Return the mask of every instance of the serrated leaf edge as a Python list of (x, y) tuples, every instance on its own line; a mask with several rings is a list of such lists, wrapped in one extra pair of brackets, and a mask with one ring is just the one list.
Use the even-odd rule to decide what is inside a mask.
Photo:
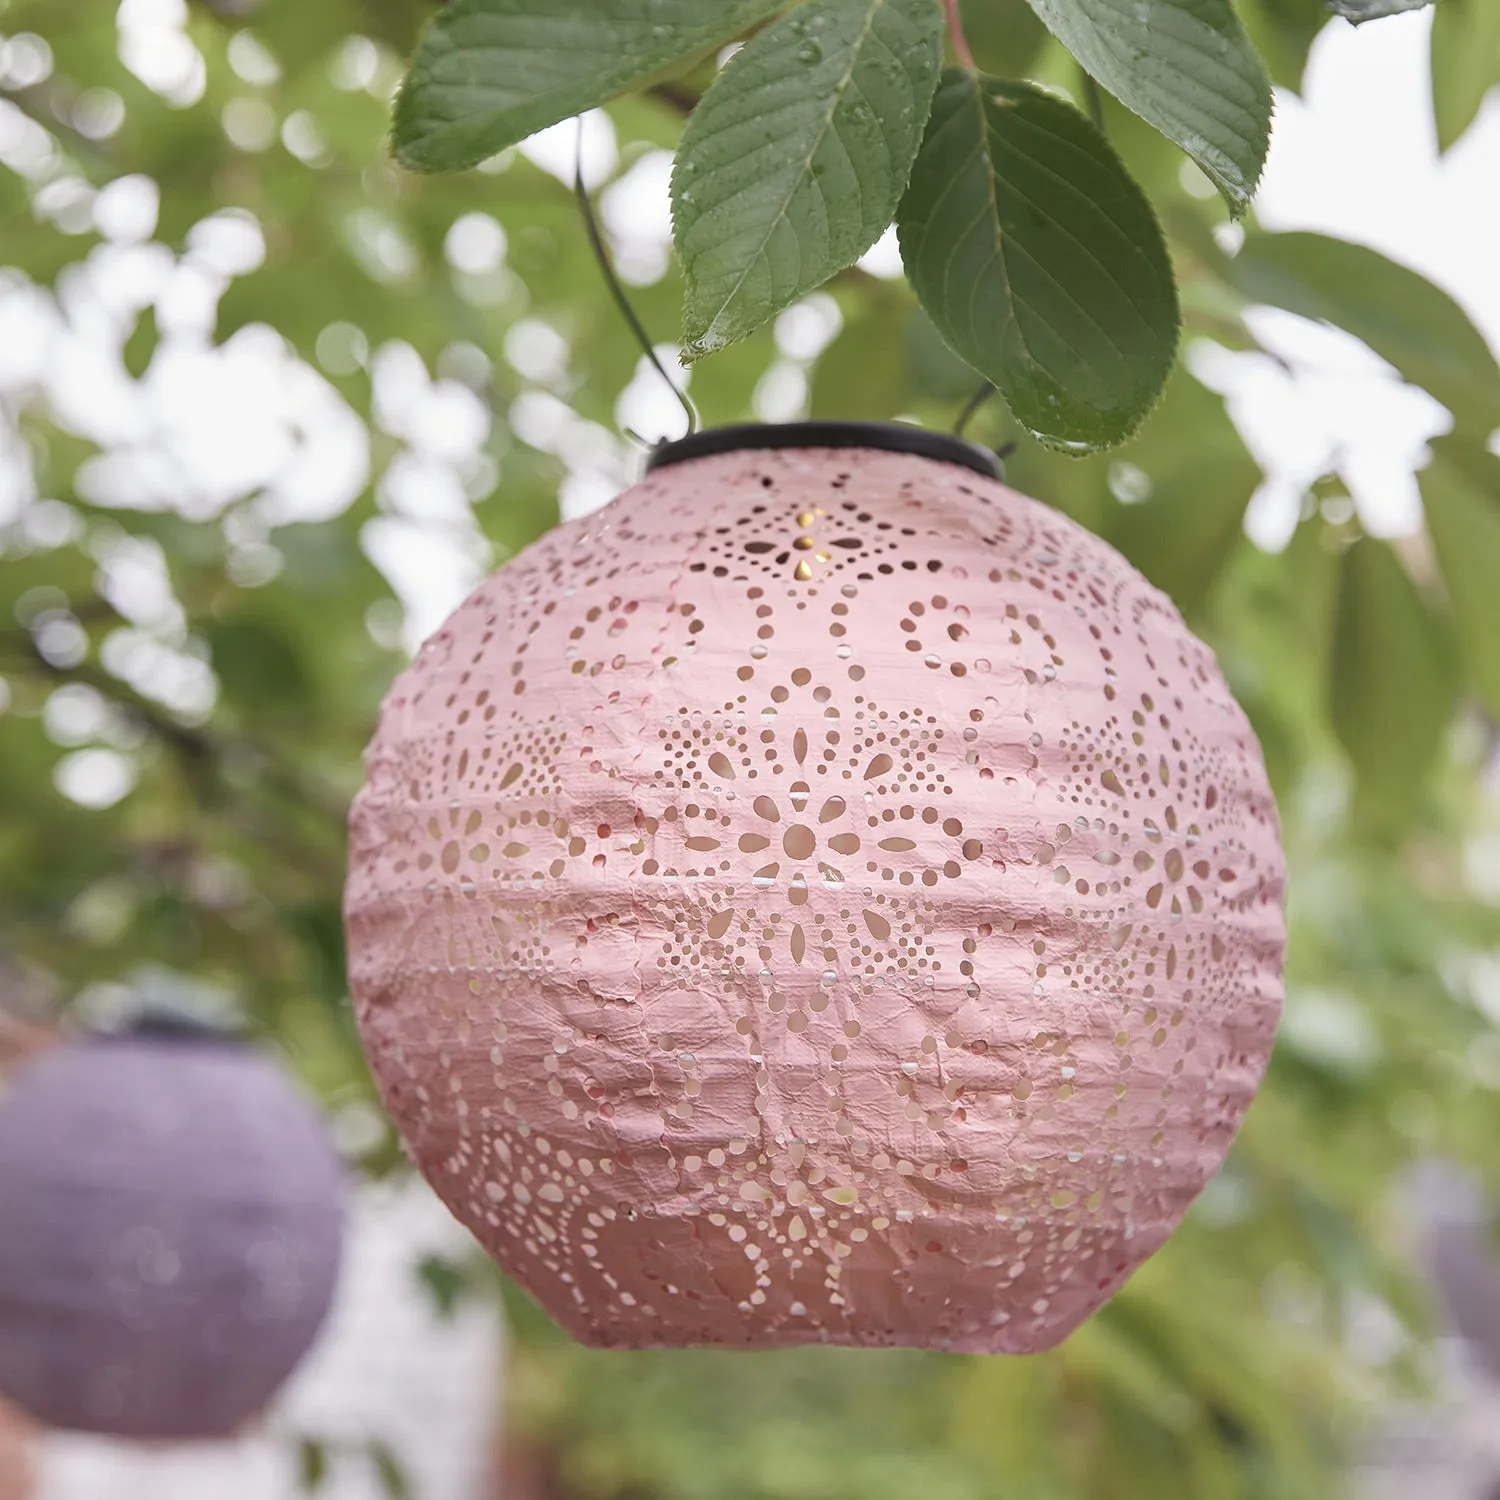
[[(984, 75), (973, 69), (960, 69), (972, 80), (983, 127), (982, 134), (987, 138), (988, 126), (983, 120), (985, 83), (1025, 88), (1075, 112), (1122, 173), (1136, 187), (1160, 243), (1172, 277), (1174, 319), (1167, 374), (1133, 423), (1116, 439), (1100, 445), (1057, 437), (1035, 429), (1014, 410), (1003, 388), (995, 387), (1015, 421), (1037, 442), (1062, 456), (1081, 459), (1119, 446), (1133, 437), (1160, 405), (1181, 346), (1182, 322), (1175, 273), (1164, 228), (1148, 195), (1141, 189), (1108, 139), (1071, 100), (1059, 90), (1029, 83), (1010, 83)], [(931, 320), (947, 347), (982, 379), (989, 379), (950, 340), (936, 317)], [(1000, 224), (993, 159), (984, 151), (989, 163), (986, 180), (994, 222)], [(1004, 232), (997, 233), (997, 257), (1005, 263)], [(1031, 354), (1017, 322), (1015, 335), (1030, 360)], [(1007, 296), (1014, 308), (1011, 277), (1006, 269)]]
[[(831, 92), (826, 116), (793, 183), (733, 289), (724, 297), (718, 309), (702, 329), (696, 331), (693, 324), (685, 322), (682, 364), (689, 365), (736, 341), (726, 337), (717, 343), (707, 343), (715, 327), (747, 280), (755, 263), (769, 242), (776, 223), (780, 221), (810, 169), (813, 160), (832, 127), (844, 91), (851, 81), (866, 41), (873, 31), (877, 14), (890, 0), (869, 0), (866, 20), (857, 43), (851, 50), (848, 69), (836, 89)], [(682, 160), (681, 146), (674, 160), (672, 188), (673, 231), (676, 238), (678, 219), (677, 171)], [(920, 149), (921, 136), (919, 132), (917, 149), (896, 189), (897, 204), (904, 193)], [(705, 99), (729, 76), (739, 54), (721, 72), (705, 95)], [(934, 94), (942, 71), (940, 66), (934, 73)]]
[[(437, 165), (412, 153), (411, 143), (403, 144), (399, 137), (403, 116), (412, 106), (408, 102), (414, 86), (417, 60), (437, 27), (451, 21), (458, 10), (478, 10), (477, 4), (465, 4), (465, 0), (450, 0), (445, 8), (438, 10), (422, 23), (412, 55), (412, 61), (399, 83), (392, 101), (390, 128), (386, 137), (391, 155), (404, 169), (425, 175), (439, 175), (472, 169), (499, 152), (529, 137), (532, 131), (505, 146), (464, 157), (451, 164)], [(715, 44), (711, 42), (701, 46), (690, 46), (655, 69), (645, 71), (598, 99), (598, 106), (634, 92), (685, 59), (698, 55)], [(780, 8), (782, 0), (767, 0), (762, 14), (769, 16)], [(553, 124), (575, 117), (581, 110), (557, 116)]]
[[(1247, 190), (1228, 179), (1175, 140), (1090, 70), (1084, 70), (1124, 108), (1155, 130), (1203, 170), (1223, 197), (1233, 222), (1241, 219), (1248, 210), (1263, 179), (1269, 155), (1269, 143), (1274, 130), (1276, 107), (1275, 93), (1267, 66), (1231, 6), (1230, 14), (1240, 38), (1256, 67), (1259, 88), (1267, 103), (1266, 141), (1261, 151), (1255, 176)], [(1052, 36), (1066, 49), (1067, 44), (1048, 24), (1046, 16), (1033, 5), (1033, 11)]]

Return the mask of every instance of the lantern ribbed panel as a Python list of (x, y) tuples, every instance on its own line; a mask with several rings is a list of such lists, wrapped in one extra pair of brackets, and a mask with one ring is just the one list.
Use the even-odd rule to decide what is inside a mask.
[(592, 517), (560, 528), (485, 583), (428, 643), (387, 699), (355, 811), (346, 913), (356, 1014), (386, 1102), (421, 1170), (492, 1253), (577, 1337), (598, 1345), (847, 1343), (1026, 1352), (1056, 1344), (1159, 1247), (1222, 1159), (1266, 1064), (1281, 1001), (1283, 859), (1257, 743), (1207, 651), (1170, 603), (1106, 545), (1056, 513), (954, 465), (871, 449), (722, 453), (660, 470)]
[(261, 1410), (311, 1345), (331, 1301), (340, 1248), (342, 1172), (319, 1117), (272, 1064), (243, 1047), (223, 1042), (144, 1036), (90, 1041), (58, 1048), (13, 1075), (0, 1101), (0, 1394), (51, 1426), (136, 1438), (202, 1439), (226, 1437)]

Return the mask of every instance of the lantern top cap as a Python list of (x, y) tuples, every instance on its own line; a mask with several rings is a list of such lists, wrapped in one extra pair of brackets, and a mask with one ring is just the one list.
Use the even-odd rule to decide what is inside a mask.
[(997, 454), (957, 436), (899, 423), (830, 420), (774, 424), (738, 424), (712, 428), (658, 445), (647, 458), (647, 473), (716, 454), (749, 450), (825, 448), (867, 449), (910, 454), (963, 467), (990, 479), (1002, 479), (1002, 467)]
[(103, 1040), (157, 1040), (229, 1045), (234, 1045), (242, 1040), (239, 1026), (231, 1019), (211, 1018), (185, 1008), (157, 1001), (148, 1003), (122, 1023), (96, 1034)]

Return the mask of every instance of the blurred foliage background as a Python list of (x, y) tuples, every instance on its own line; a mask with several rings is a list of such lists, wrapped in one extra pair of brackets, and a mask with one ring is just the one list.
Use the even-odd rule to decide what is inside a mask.
[[(424, 14), (421, 0), (7, 1), (0, 14), (0, 983), (17, 1015), (93, 1014), (140, 977), (240, 996), (254, 1026), (326, 1100), (345, 1145), (372, 1174), (404, 1170), (374, 1103), (348, 1017), (339, 926), (345, 812), (380, 695), (410, 648), (487, 568), (632, 480), (641, 455), (625, 428), (656, 438), (673, 421), (592, 266), (570, 193), (571, 127), (454, 178), (416, 179), (385, 154), (389, 95)], [(599, 1354), (572, 1347), (516, 1294), (508, 1413), (516, 1490), (580, 1500), (1086, 1500), (1170, 1495), (1295, 1500), (1337, 1494), (1345, 1443), (1380, 1400), (1423, 1379), (1427, 1310), (1406, 1279), (1388, 1196), (1407, 1160), (1438, 1151), (1500, 1179), (1500, 800), (1494, 795), (1500, 663), (1500, 372), (1483, 339), (1448, 296), (1373, 252), (1308, 234), (1225, 233), (1222, 208), (1169, 145), (1110, 103), (1108, 131), (1168, 225), (1191, 340), (1254, 349), (1244, 310), (1263, 303), (1343, 327), (1454, 416), (1422, 478), (1427, 527), (1397, 543), (1366, 537), (1337, 477), (1313, 485), (1282, 553), (1258, 551), (1242, 530), (1261, 472), (1216, 396), (1182, 367), (1141, 436), (1114, 454), (1073, 462), (1022, 441), (1008, 462), (1011, 481), (1106, 536), (1170, 594), (1215, 648), (1263, 740), (1282, 807), (1293, 874), (1288, 1019), (1266, 1087), (1230, 1163), (1169, 1247), (1061, 1351), (1025, 1361), (818, 1350), (769, 1356)], [(711, 423), (767, 416), (907, 417), (947, 427), (973, 389), (898, 282), (855, 269), (765, 332), (694, 371), (692, 393)], [(668, 336), (680, 301), (662, 220), (667, 152), (702, 79), (686, 76), (588, 120), (584, 151), (606, 229), (646, 325)], [(1075, 89), (1078, 77), (1020, 0), (966, 0), (973, 45), (990, 71)], [(1240, 0), (1243, 17), (1282, 85), (1294, 89), (1325, 13), (1316, 0)], [(1450, 141), (1500, 70), (1447, 44), (1440, 112)], [(971, 432), (996, 445), (1012, 439), (1002, 407), (986, 407)], [(456, 1295), (453, 1276), (429, 1267), (436, 1295)]]

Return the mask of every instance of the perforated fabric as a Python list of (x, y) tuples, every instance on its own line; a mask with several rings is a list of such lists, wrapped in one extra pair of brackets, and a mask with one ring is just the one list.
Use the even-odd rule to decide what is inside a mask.
[(1049, 1348), (1107, 1299), (1166, 1238), (1225, 1154), (1267, 1061), (1281, 1000), (1283, 866), (1273, 805), (1254, 738), (1206, 648), (1188, 634), (1173, 606), (1104, 543), (1041, 505), (950, 464), (869, 449), (723, 453), (659, 471), (592, 517), (560, 528), (484, 583), (428, 644), (388, 697), (355, 810), (347, 915), (356, 1014), (385, 1100), (420, 1168), (491, 1252), (577, 1337), (598, 1345), (856, 1343), (1020, 1352)]

